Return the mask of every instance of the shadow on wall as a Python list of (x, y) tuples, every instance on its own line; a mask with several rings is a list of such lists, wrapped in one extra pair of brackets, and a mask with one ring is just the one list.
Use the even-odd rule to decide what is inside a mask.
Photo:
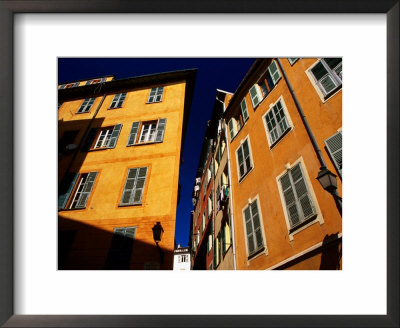
[(173, 266), (173, 252), (162, 249), (162, 240), (160, 244), (163, 254), (163, 262), (162, 264), (159, 250), (155, 244), (150, 244), (137, 239), (125, 238), (104, 230), (73, 220), (65, 218), (59, 215), (58, 220), (58, 270), (136, 270), (151, 269), (172, 270)]
[(320, 247), (306, 254), (275, 269), (276, 270), (286, 270), (284, 269), (293, 270), (342, 270), (342, 239), (337, 232), (334, 234), (325, 236)]

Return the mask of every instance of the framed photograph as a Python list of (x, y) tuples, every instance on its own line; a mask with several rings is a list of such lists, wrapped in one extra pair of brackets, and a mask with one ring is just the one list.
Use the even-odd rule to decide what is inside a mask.
[[(398, 224), (399, 120), (398, 85), (399, 1), (375, 2), (371, 1), (340, 3), (315, 1), (301, 4), (296, 1), (285, 1), (271, 4), (252, 1), (219, 2), (187, 5), (183, 1), (159, 2), (94, 1), (89, 3), (64, 1), (0, 1), (0, 34), (2, 73), (0, 77), (0, 93), (2, 116), (0, 131), (5, 149), (1, 157), (0, 282), (0, 324), (6, 327), (61, 326), (83, 327), (120, 326), (280, 326), (398, 326)], [(57, 100), (57, 58), (87, 57), (145, 57), (174, 58), (212, 57), (269, 58), (325, 56), (343, 58), (343, 118), (345, 166), (343, 221), (343, 271), (274, 271), (221, 272), (127, 271), (64, 271), (57, 268), (57, 221), (53, 204), (57, 191), (56, 112), (51, 112)], [(98, 131), (97, 142), (88, 145), (94, 149), (104, 147), (100, 133), (113, 137), (115, 126), (109, 131)], [(79, 209), (79, 191), (77, 186), (71, 196), (64, 205)], [(148, 142), (152, 123), (142, 127), (138, 142)], [(165, 90), (156, 90), (145, 99), (152, 102), (163, 96)], [(92, 170), (87, 170), (79, 177), (86, 185), (90, 181)], [(109, 107), (114, 109), (126, 99), (121, 94)], [(278, 141), (271, 133), (266, 135), (270, 144)], [(123, 198), (117, 201), (120, 207), (131, 201)], [(86, 113), (89, 101), (77, 110)], [(361, 83), (372, 77), (370, 88)], [(286, 66), (300, 64), (291, 58)], [(286, 109), (284, 101), (276, 105)], [(165, 128), (164, 121), (154, 123)], [(257, 203), (257, 199), (249, 199), (250, 204)], [(128, 188), (121, 184), (121, 192)], [(122, 233), (136, 233), (128, 229)]]

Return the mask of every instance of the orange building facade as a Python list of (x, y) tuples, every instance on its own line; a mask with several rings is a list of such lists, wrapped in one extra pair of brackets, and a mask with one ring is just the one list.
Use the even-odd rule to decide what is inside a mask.
[[(173, 269), (174, 242), (179, 172), (182, 150), (194, 86), (196, 70), (187, 70), (116, 80), (108, 77), (59, 85), (59, 182), (58, 215), (59, 249), (58, 257), (59, 269)], [(162, 231), (161, 240), (153, 234), (153, 229)]]
[[(226, 106), (225, 117), (228, 126), (229, 136), (228, 146), (231, 154), (231, 173), (237, 269), (341, 269), (342, 216), (341, 212), (342, 146), (342, 62), (340, 58), (276, 58), (256, 60), (252, 67)], [(332, 193), (324, 189), (317, 178), (327, 169), (336, 176), (337, 189)]]
[[(219, 186), (225, 186), (228, 191), (222, 211), (214, 211), (213, 248), (208, 254), (213, 254), (213, 269), (261, 270), (266, 269), (342, 269), (342, 62), (341, 58), (267, 58), (257, 59), (233, 94), (218, 90), (213, 115), (208, 125), (206, 134), (214, 146), (210, 148), (208, 157), (221, 160), (214, 167), (212, 195), (214, 208), (221, 199)], [(198, 192), (194, 192), (194, 203), (192, 240), (199, 236), (201, 217), (195, 208), (205, 199), (201, 193), (207, 173), (206, 168), (210, 161), (203, 160), (206, 164), (200, 166)], [(198, 243), (192, 241), (193, 259), (195, 263)], [(221, 180), (221, 165), (228, 176)], [(222, 114), (215, 116), (218, 105)], [(226, 153), (217, 153), (224, 148)], [(226, 147), (220, 145), (226, 141)]]

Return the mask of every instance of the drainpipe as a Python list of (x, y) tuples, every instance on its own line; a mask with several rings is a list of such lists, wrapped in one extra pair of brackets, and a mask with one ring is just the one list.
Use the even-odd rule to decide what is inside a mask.
[[(307, 119), (299, 102), (290, 82), (282, 65), (279, 58), (276, 58), (277, 61), (290, 92), (295, 103), (304, 125), (308, 134), (321, 166), (320, 168), (320, 172), (323, 171), (328, 170), (325, 162), (323, 158), (321, 149), (319, 147), (311, 129), (308, 123)], [(342, 216), (342, 199), (337, 193), (336, 189), (331, 192), (334, 198), (339, 210), (339, 211)]]
[[(232, 235), (232, 242), (233, 258), (234, 270), (237, 270), (236, 264), (236, 260), (235, 239), (234, 219), (233, 204), (233, 199), (232, 194), (233, 196), (233, 190), (231, 180), (232, 182), (231, 176), (230, 155), (228, 141), (227, 130), (225, 127), (225, 136), (227, 152), (228, 173), (229, 185), (230, 186), (229, 190), (230, 194), (229, 198), (230, 198), (231, 215)], [(221, 99), (215, 98), (222, 104), (223, 108), (223, 112), (225, 112), (225, 103), (220, 100)]]

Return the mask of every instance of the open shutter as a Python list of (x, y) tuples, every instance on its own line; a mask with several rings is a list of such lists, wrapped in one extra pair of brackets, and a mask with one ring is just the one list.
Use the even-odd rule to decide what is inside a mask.
[(98, 130), (98, 128), (92, 128), (89, 132), (84, 144), (82, 148), (82, 151), (88, 151), (90, 148), (94, 140)]
[(77, 200), (77, 205), (74, 207), (77, 208), (85, 208), (86, 206), (86, 204), (91, 192), (97, 175), (97, 172), (89, 172), (87, 176), (87, 178), (81, 194), (78, 201)]
[(131, 146), (135, 144), (136, 143), (136, 139), (140, 122), (133, 122), (132, 125), (128, 140), (127, 145), (127, 146)]
[(329, 154), (332, 159), (337, 170), (340, 176), (341, 176), (342, 172), (342, 132), (340, 131), (331, 137), (325, 140), (325, 143)]
[(277, 66), (275, 61), (272, 61), (268, 68), (268, 70), (273, 81), (274, 85), (278, 82), (281, 77), (280, 71), (279, 70)]
[(296, 203), (296, 198), (290, 181), (289, 174), (290, 173), (285, 173), (280, 179), (280, 181), (284, 198), (291, 226), (292, 227), (293, 227), (300, 223), (300, 220), (298, 211)]
[(250, 95), (253, 107), (254, 108), (260, 103), (261, 99), (257, 85), (253, 85), (250, 89)]
[(240, 177), (242, 177), (245, 173), (244, 160), (242, 147), (239, 147), (239, 149), (237, 151), (239, 167)]
[(158, 122), (156, 135), (155, 142), (162, 142), (163, 140), (165, 130), (166, 122), (166, 118), (162, 118), (164, 119), (159, 119)]
[(243, 98), (243, 100), (241, 102), (240, 107), (241, 105), (241, 110), (244, 123), (246, 120), (247, 122), (248, 116), (249, 118), (248, 113), (247, 106), (245, 98)]
[(233, 139), (236, 134), (234, 128), (234, 124), (233, 120), (235, 119), (231, 118), (229, 121), (228, 125), (229, 127), (231, 141)]
[(255, 201), (250, 205), (252, 214), (252, 219), (254, 230), (255, 240), (257, 249), (259, 249), (263, 244), (263, 239), (262, 234), (261, 227), (258, 210), (257, 201)]
[(58, 208), (61, 209), (65, 208), (67, 202), (74, 186), (78, 177), (79, 174), (74, 172), (68, 172), (60, 183), (58, 193)]
[(120, 132), (122, 128), (122, 124), (118, 124), (114, 126), (113, 131), (109, 140), (107, 148), (115, 148)]

